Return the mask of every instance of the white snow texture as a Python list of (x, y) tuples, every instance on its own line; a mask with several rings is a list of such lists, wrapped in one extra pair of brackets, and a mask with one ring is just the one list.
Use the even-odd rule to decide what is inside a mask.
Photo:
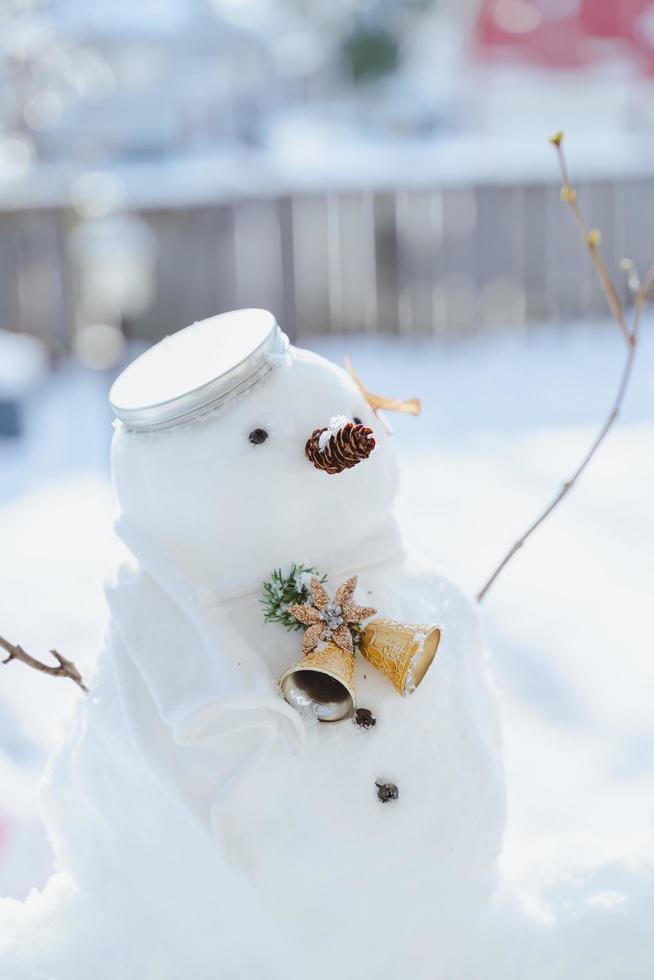
[[(157, 435), (137, 435), (117, 427), (113, 448), (114, 485), (122, 514), (117, 529), (136, 559), (108, 588), (111, 625), (90, 697), (83, 701), (69, 736), (49, 766), (42, 790), (43, 812), (60, 868), (42, 892), (0, 904), (0, 977), (4, 980), (254, 980), (342, 978), (437, 980), (651, 978), (652, 958), (642, 954), (649, 926), (647, 881), (638, 870), (616, 872), (621, 893), (634, 893), (629, 918), (613, 900), (610, 869), (593, 869), (552, 883), (552, 912), (546, 922), (530, 917), (497, 881), (504, 823), (504, 793), (498, 719), (473, 604), (417, 556), (407, 555), (392, 512), (398, 474), (393, 443), (345, 372), (316, 355), (293, 349), (257, 387), (221, 414)], [(299, 635), (263, 621), (259, 587), (271, 570), (295, 561), (316, 565), (335, 587), (349, 575), (359, 574), (358, 601), (406, 623), (438, 623), (444, 632), (436, 660), (418, 690), (404, 700), (382, 676), (358, 657), (356, 680), (360, 705), (374, 710), (378, 725), (365, 731), (348, 722), (326, 726), (301, 718), (277, 695), (277, 678), (299, 655)], [(377, 447), (368, 460), (339, 475), (318, 471), (303, 456), (309, 433), (338, 415), (357, 416), (374, 429)], [(383, 806), (377, 799), (375, 781), (396, 782), (400, 798)], [(584, 881), (608, 895), (606, 902), (587, 903)], [(270, 434), (262, 445), (251, 445), (248, 433), (259, 426)]]

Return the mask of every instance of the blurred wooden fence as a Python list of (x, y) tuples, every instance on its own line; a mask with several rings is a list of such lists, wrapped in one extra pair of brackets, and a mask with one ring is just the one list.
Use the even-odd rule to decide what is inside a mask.
[[(521, 326), (534, 321), (584, 319), (606, 313), (604, 302), (556, 185), (526, 185), (435, 188), (252, 198), (188, 208), (150, 210), (139, 213), (154, 233), (157, 246), (155, 297), (148, 309), (127, 326), (130, 335), (155, 340), (196, 319), (236, 307), (261, 306), (271, 309), (291, 336), (320, 332), (353, 331), (449, 336), (505, 325)], [(68, 348), (74, 327), (77, 289), (67, 247), (75, 218), (69, 210), (33, 210), (0, 214), (0, 325), (46, 337), (54, 351)], [(602, 248), (610, 269), (627, 254), (643, 269), (654, 260), (654, 241), (651, 231), (654, 179), (581, 183), (577, 185), (588, 223), (602, 229)]]

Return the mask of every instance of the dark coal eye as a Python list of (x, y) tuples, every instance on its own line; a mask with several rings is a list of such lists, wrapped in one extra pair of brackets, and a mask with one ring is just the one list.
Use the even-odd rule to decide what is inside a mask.
[(362, 424), (362, 420), (358, 417), (354, 416), (353, 419), (354, 424), (358, 425)]
[(264, 443), (268, 438), (268, 432), (264, 429), (260, 428), (256, 428), (250, 432), (249, 436), (249, 440), (251, 444), (258, 445)]

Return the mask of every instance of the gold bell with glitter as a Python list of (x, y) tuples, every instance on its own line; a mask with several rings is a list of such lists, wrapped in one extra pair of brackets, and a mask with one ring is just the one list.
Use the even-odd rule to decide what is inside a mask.
[(368, 623), (363, 630), (360, 643), (360, 652), (368, 661), (387, 677), (402, 696), (410, 695), (420, 684), (433, 661), (440, 642), (441, 630), (436, 626), (413, 625), (405, 624), (388, 619), (375, 619)]
[(332, 598), (320, 580), (313, 575), (310, 584), (312, 603), (289, 605), (286, 611), (306, 627), (302, 645), (304, 658), (285, 671), (279, 682), (280, 689), (287, 702), (301, 711), (310, 712), (321, 721), (330, 722), (342, 720), (351, 716), (356, 708), (356, 694), (353, 682), (354, 672), (354, 650), (350, 623), (358, 624), (376, 613), (375, 608), (358, 606), (353, 597), (357, 582), (357, 576), (351, 577), (338, 588)]
[(354, 655), (334, 643), (328, 642), (321, 647), (313, 650), (284, 672), (279, 682), (280, 690), (287, 702), (301, 712), (314, 715), (320, 722), (331, 722), (343, 720), (352, 716), (356, 708), (356, 694), (353, 682), (354, 674)]

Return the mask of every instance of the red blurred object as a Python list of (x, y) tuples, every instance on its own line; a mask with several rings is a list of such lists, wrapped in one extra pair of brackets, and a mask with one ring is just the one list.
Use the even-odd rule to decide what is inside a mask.
[(509, 61), (525, 61), (551, 67), (572, 67), (584, 65), (600, 57), (606, 57), (606, 42), (614, 42), (616, 53), (631, 55), (645, 72), (654, 74), (654, 0), (483, 0), (477, 27), (477, 41), (481, 57)]
[(551, 0), (550, 4), (535, 0), (484, 0), (479, 18), (478, 35), (482, 56), (498, 57), (504, 60), (519, 60), (559, 67), (569, 67), (580, 64), (579, 45), (582, 36), (576, 4), (560, 0)]
[(580, 18), (582, 29), (586, 34), (596, 37), (607, 38), (619, 38), (632, 40), (634, 35), (634, 25), (645, 8), (651, 5), (651, 0), (613, 0), (609, 3), (602, 0), (582, 0)]

